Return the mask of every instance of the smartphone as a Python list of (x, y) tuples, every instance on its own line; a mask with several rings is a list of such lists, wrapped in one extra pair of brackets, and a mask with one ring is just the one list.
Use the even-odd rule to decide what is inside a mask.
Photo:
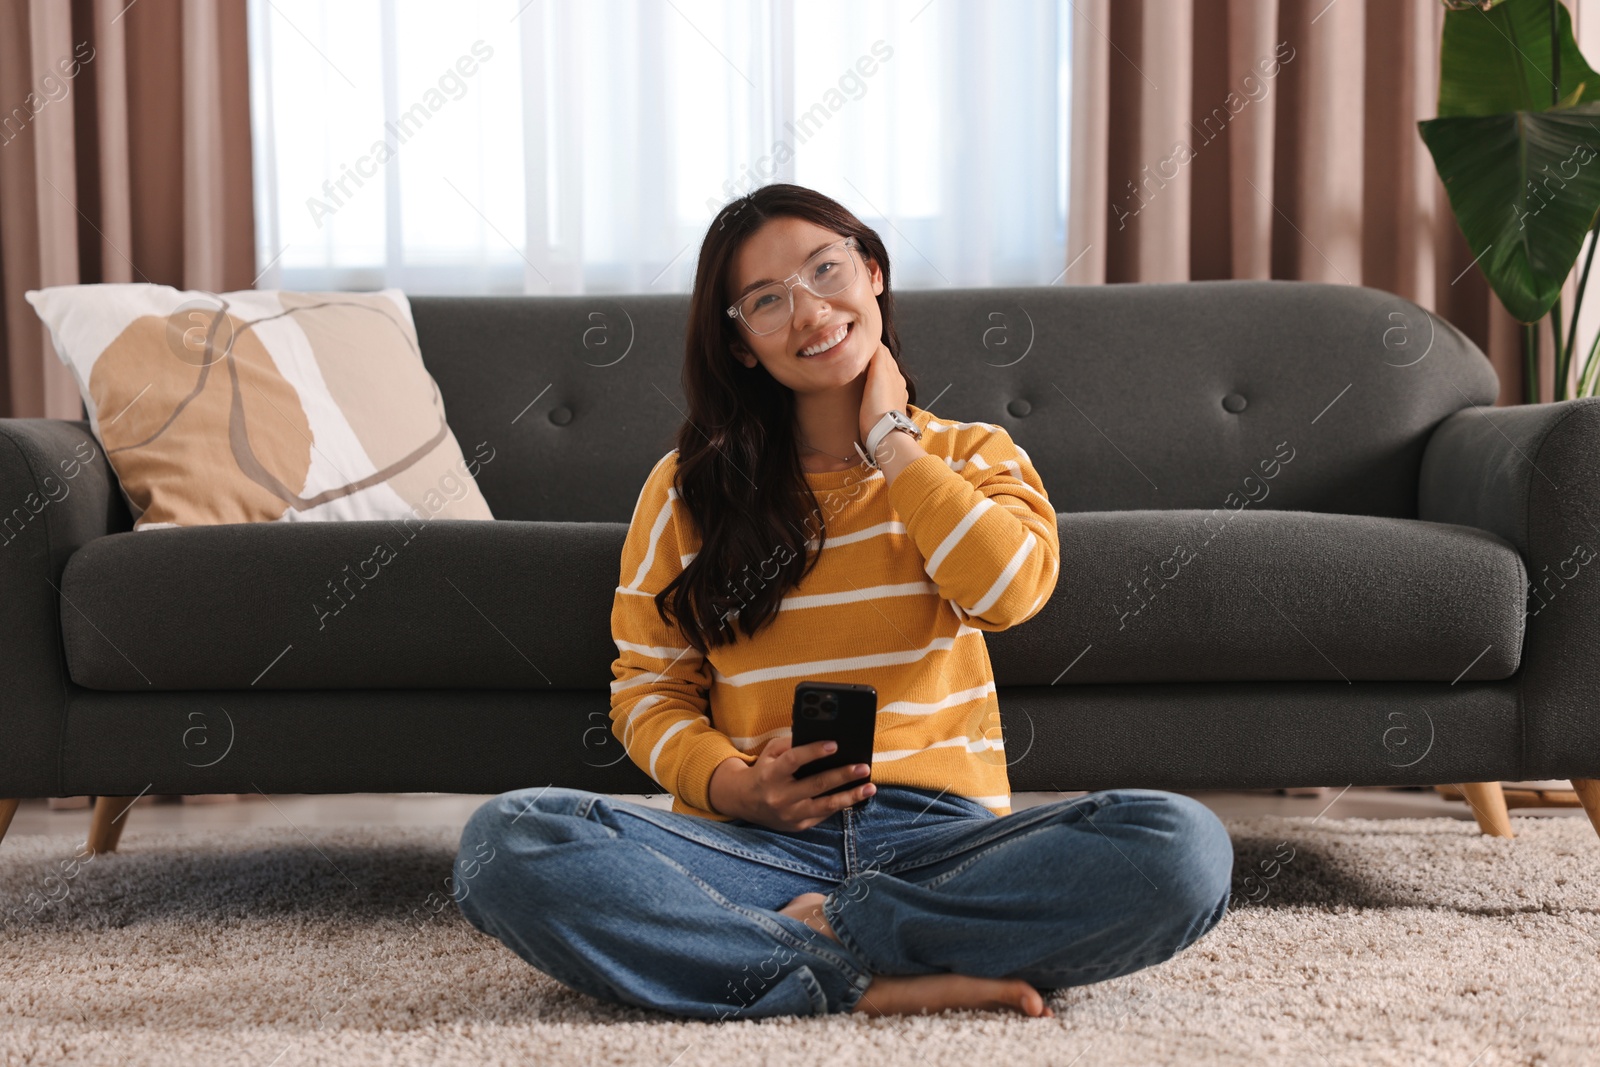
[[(876, 689), (869, 685), (812, 681), (803, 681), (796, 684), (792, 720), (792, 746), (796, 747), (824, 740), (836, 741), (839, 747), (832, 753), (802, 765), (794, 774), (797, 779), (842, 766), (857, 764), (872, 764), (877, 704)], [(819, 794), (823, 796), (855, 788), (870, 780), (870, 776), (854, 779)]]

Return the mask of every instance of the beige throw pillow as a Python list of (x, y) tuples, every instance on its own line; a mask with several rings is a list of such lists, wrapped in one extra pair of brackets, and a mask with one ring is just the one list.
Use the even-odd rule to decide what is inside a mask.
[(473, 477), (494, 452), (488, 441), (477, 445), (469, 463), (449, 427), (438, 387), (422, 362), (408, 300), (397, 288), (371, 293), (248, 291), (214, 294), (146, 284), (55, 286), (25, 294), (47, 327), (59, 357), (74, 372), (95, 434), (101, 442), (136, 520), (135, 529), (264, 521), (494, 518)]

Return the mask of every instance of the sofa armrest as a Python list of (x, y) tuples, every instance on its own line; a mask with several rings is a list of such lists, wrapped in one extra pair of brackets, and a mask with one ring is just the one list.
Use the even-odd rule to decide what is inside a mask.
[(67, 675), (62, 647), (59, 584), (66, 561), (81, 544), (106, 534), (131, 529), (132, 520), (115, 477), (87, 422), (49, 419), (0, 419), (0, 601), (6, 608), (0, 615), (0, 672), (0, 797), (31, 797), (60, 795), (59, 755), (64, 726)]
[(1525, 610), (1521, 666), (1517, 675), (1524, 726), (1521, 776), (1526, 779), (1600, 777), (1600, 526), (1600, 398), (1584, 398), (1547, 404), (1467, 408), (1445, 419), (1434, 430), (1423, 454), (1417, 516), (1423, 520), (1481, 527), (1507, 539), (1523, 557), (1530, 583)]

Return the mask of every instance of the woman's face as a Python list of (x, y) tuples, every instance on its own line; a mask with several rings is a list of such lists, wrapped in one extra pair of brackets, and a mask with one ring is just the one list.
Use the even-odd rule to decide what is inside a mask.
[[(798, 393), (818, 393), (845, 386), (864, 374), (883, 337), (880, 311), (875, 297), (883, 292), (883, 274), (876, 263), (864, 258), (858, 250), (846, 250), (856, 267), (856, 278), (847, 288), (829, 297), (818, 297), (796, 283), (791, 291), (795, 310), (788, 324), (770, 333), (755, 336), (741, 319), (734, 321), (738, 339), (733, 348), (735, 358), (751, 369), (759, 362), (780, 383)], [(732, 259), (725, 307), (736, 303), (748, 290), (770, 281), (787, 279), (798, 270), (819, 247), (841, 240), (845, 236), (802, 219), (782, 216), (768, 221), (746, 240)], [(820, 355), (802, 356), (801, 352), (831, 338), (842, 325), (849, 328), (844, 340)]]

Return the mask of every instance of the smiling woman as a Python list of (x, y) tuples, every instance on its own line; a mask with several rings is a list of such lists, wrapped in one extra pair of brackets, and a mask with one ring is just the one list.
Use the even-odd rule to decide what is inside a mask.
[[(467, 919), (561, 982), (599, 998), (714, 1019), (854, 1011), (884, 1015), (976, 1006), (1051, 1016), (1040, 990), (1107, 979), (1170, 958), (1219, 922), (1227, 907), (1233, 853), (1223, 824), (1197, 800), (1147, 789), (1110, 790), (1013, 813), (997, 695), (984, 635), (1027, 622), (1055, 589), (1061, 561), (1056, 512), (1030, 459), (999, 425), (939, 417), (917, 405), (895, 327), (889, 256), (878, 234), (836, 201), (805, 187), (775, 182), (725, 206), (704, 236), (690, 302), (682, 378), (689, 411), (672, 450), (646, 476), (624, 541), (613, 605), (612, 728), (630, 758), (674, 796), (669, 812), (570, 787), (509, 791), (480, 807), (463, 831), (457, 872), (480, 876), (460, 905)], [(826, 739), (797, 744), (791, 710), (810, 681), (872, 695), (870, 760), (797, 776), (796, 771), (835, 752)], [(846, 501), (823, 514), (817, 498), (848, 488)], [(487, 868), (474, 859), (483, 847), (504, 859)]]

